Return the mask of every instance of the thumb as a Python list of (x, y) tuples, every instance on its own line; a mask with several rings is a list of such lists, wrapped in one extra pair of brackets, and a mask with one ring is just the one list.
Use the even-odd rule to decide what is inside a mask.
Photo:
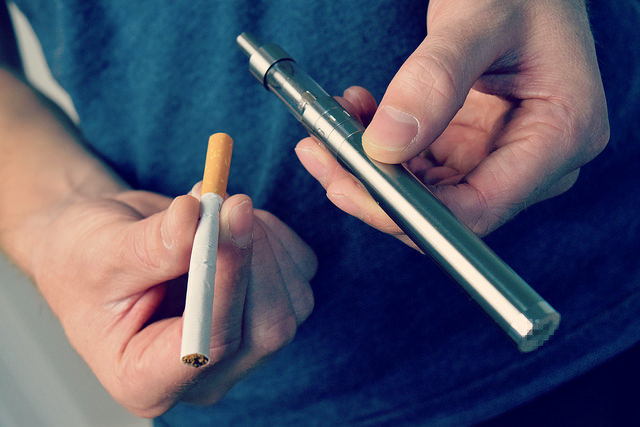
[(469, 91), (474, 83), (491, 64), (497, 56), (497, 44), (488, 42), (486, 38), (475, 35), (448, 34), (446, 25), (437, 32), (430, 33), (402, 66), (390, 83), (377, 111), (363, 136), (363, 146), (368, 155), (377, 160), (387, 163), (399, 163), (408, 160), (427, 148), (444, 130), (456, 113), (462, 106)]
[(175, 198), (168, 208), (139, 221), (132, 222), (122, 230), (122, 241), (119, 260), (122, 271), (130, 277), (133, 276), (136, 280), (128, 281), (140, 289), (130, 289), (131, 292), (146, 290), (150, 286), (179, 276), (185, 273), (188, 267), (191, 248), (199, 216), (199, 201), (188, 194)]

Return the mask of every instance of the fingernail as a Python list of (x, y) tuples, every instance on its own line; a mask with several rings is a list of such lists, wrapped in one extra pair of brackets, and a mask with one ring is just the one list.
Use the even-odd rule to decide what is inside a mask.
[(395, 152), (404, 151), (415, 139), (419, 130), (419, 122), (415, 117), (390, 106), (383, 106), (376, 114), (363, 136), (363, 142), (371, 147), (381, 150)]
[(176, 216), (177, 215), (174, 208), (174, 204), (176, 203), (176, 199), (174, 199), (168, 208), (164, 218), (161, 223), (160, 228), (160, 232), (162, 241), (165, 248), (170, 249), (174, 246), (175, 242), (173, 230), (175, 228)]
[(229, 228), (231, 239), (235, 246), (243, 249), (248, 247), (252, 239), (253, 227), (252, 220), (253, 210), (251, 202), (249, 200), (245, 200), (234, 207), (230, 213)]
[(201, 199), (202, 180), (194, 185), (188, 194), (193, 197), (194, 197), (199, 200)]

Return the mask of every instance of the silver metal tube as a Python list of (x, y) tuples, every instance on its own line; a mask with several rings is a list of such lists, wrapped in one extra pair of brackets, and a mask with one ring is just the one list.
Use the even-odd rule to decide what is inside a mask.
[(434, 258), (498, 324), (516, 343), (521, 352), (534, 351), (551, 336), (559, 325), (560, 315), (482, 241), (456, 218), (414, 175), (401, 165), (384, 164), (369, 158), (362, 148), (363, 126), (346, 111), (307, 74), (295, 62), (282, 48), (274, 44), (262, 45), (250, 35), (244, 33), (237, 37), (238, 46), (249, 57), (250, 71), (267, 89), (279, 97), (310, 133), (324, 144), (364, 185), (384, 210), (420, 249)]

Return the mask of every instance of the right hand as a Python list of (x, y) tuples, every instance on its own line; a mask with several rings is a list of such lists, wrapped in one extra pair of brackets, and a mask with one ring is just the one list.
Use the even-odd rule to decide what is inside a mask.
[[(479, 235), (488, 234), (529, 206), (567, 191), (576, 181), (581, 167), (595, 157), (605, 146), (610, 136), (606, 102), (584, 0), (546, 0), (510, 1), (488, 0), (431, 0), (427, 12), (427, 35), (396, 73), (378, 107), (372, 95), (362, 88), (352, 87), (343, 94), (347, 109), (364, 121), (363, 148), (371, 158), (384, 163), (405, 164), (462, 222)], [(343, 210), (380, 230), (395, 235), (412, 246), (411, 241), (386, 214), (357, 180), (350, 174), (321, 146), (310, 137), (299, 143), (296, 150), (303, 165), (324, 186), (331, 201)]]
[(59, 318), (72, 344), (117, 401), (139, 416), (152, 417), (159, 415), (181, 400), (204, 404), (216, 402), (241, 378), (292, 339), (298, 326), (307, 318), (313, 308), (313, 296), (308, 282), (315, 274), (317, 263), (314, 253), (293, 231), (271, 214), (253, 209), (250, 197), (242, 195), (231, 196), (222, 205), (213, 315), (210, 365), (197, 369), (180, 363), (181, 319), (190, 253), (199, 214), (199, 202), (193, 195), (181, 196), (173, 200), (157, 194), (140, 191), (126, 191), (96, 200), (68, 201), (46, 216), (32, 219), (35, 249), (30, 270), (43, 295)]

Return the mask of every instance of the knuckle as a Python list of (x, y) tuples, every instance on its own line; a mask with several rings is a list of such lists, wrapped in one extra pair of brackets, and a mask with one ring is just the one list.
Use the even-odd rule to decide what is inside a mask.
[(314, 295), (309, 283), (306, 282), (301, 284), (302, 287), (301, 290), (300, 302), (298, 304), (299, 306), (296, 311), (296, 316), (298, 320), (297, 324), (300, 324), (309, 317), (312, 312), (315, 306), (315, 300)]
[(610, 139), (610, 125), (607, 117), (606, 116), (600, 128), (600, 132), (597, 133), (595, 138), (594, 138), (592, 150), (593, 157), (597, 156), (601, 152), (605, 149)]
[(148, 227), (142, 227), (139, 231), (128, 233), (128, 241), (126, 247), (131, 249), (124, 256), (131, 259), (134, 263), (139, 265), (146, 270), (155, 270), (160, 267), (157, 261), (157, 257), (153, 256), (149, 243), (150, 235)]
[(295, 317), (292, 313), (275, 322), (259, 328), (256, 332), (256, 340), (257, 342), (255, 346), (263, 357), (271, 355), (288, 344), (294, 339), (297, 329), (297, 322)]
[[(592, 108), (579, 109), (574, 105), (584, 105), (584, 102), (562, 99), (550, 99), (553, 105), (554, 123), (564, 123), (566, 128), (565, 139), (570, 145), (566, 150), (567, 154), (574, 159), (572, 167), (580, 167), (593, 159), (604, 150), (610, 140), (610, 127), (604, 99), (600, 102), (592, 101), (588, 103)], [(595, 95), (588, 99), (598, 99)]]
[(152, 402), (142, 397), (146, 394), (143, 390), (137, 391), (135, 390), (127, 389), (126, 382), (121, 384), (116, 391), (111, 393), (114, 399), (136, 416), (144, 418), (154, 418), (162, 414), (168, 410), (171, 405), (166, 402)]
[(577, 145), (576, 149), (581, 151), (575, 155), (579, 162), (574, 166), (579, 167), (592, 160), (602, 152), (608, 144), (610, 136), (610, 129), (608, 119), (606, 115), (597, 118), (591, 117), (585, 118), (580, 121), (576, 121), (576, 127), (582, 131), (576, 138), (583, 142)]
[(446, 188), (438, 187), (434, 187), (434, 192), (462, 223), (464, 223), (471, 231), (480, 236), (485, 236), (497, 228), (507, 220), (505, 212), (509, 211), (510, 206), (506, 206), (499, 195), (501, 191), (494, 188), (490, 194), (477, 189), (468, 184), (465, 184), (456, 188), (456, 191), (452, 192)]
[(241, 325), (231, 325), (233, 326), (228, 326), (223, 330), (212, 332), (210, 350), (211, 355), (214, 363), (229, 357), (230, 356), (237, 353), (240, 347), (242, 341), (241, 330)]
[(166, 394), (151, 392), (142, 385), (141, 381), (145, 370), (143, 362), (140, 357), (134, 357), (121, 360), (114, 373), (105, 385), (114, 399), (132, 413), (137, 416), (144, 418), (154, 418), (166, 412), (175, 402), (176, 396), (170, 394)]
[(578, 169), (562, 178), (555, 186), (556, 190), (552, 196), (558, 195), (566, 192), (572, 188), (576, 183), (578, 179), (580, 173), (580, 169)]
[(464, 98), (461, 92), (461, 88), (456, 83), (455, 75), (450, 66), (448, 66), (444, 60), (432, 54), (414, 54), (403, 66), (403, 70), (402, 82), (409, 91), (416, 92), (448, 102), (453, 99), (458, 100), (461, 107)]
[(472, 208), (467, 210), (471, 213), (465, 222), (474, 233), (480, 236), (484, 236), (488, 234), (500, 224), (505, 221), (502, 216), (496, 213), (495, 209), (490, 209), (490, 205), (487, 197), (478, 191), (476, 193), (476, 202)]
[(479, 214), (473, 222), (469, 224), (470, 229), (477, 235), (481, 237), (487, 236), (489, 234), (511, 219), (516, 213), (525, 207), (517, 208), (511, 205), (496, 209), (488, 210)]

